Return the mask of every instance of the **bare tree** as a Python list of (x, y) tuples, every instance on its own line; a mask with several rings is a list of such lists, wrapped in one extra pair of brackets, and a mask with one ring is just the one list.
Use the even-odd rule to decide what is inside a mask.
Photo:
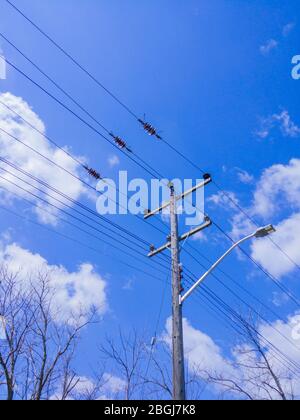
[(224, 366), (224, 372), (198, 369), (197, 375), (209, 384), (213, 384), (219, 392), (222, 398), (228, 396), (232, 398), (248, 400), (292, 400), (296, 398), (293, 387), (293, 376), (288, 366), (280, 354), (276, 350), (270, 351), (268, 344), (262, 343), (262, 339), (251, 316), (250, 317), (250, 322), (243, 322), (245, 336), (235, 348), (233, 361), (229, 362), (227, 366)]
[(33, 324), (33, 312), (30, 292), (21, 290), (18, 284), (18, 274), (11, 274), (4, 265), (0, 269), (0, 314), (5, 323), (3, 326), (4, 330), (4, 340), (0, 340), (0, 365), (2, 369), (2, 379), (1, 384), (5, 389), (6, 396), (7, 400), (12, 400), (15, 394), (16, 378), (20, 374), (24, 375), (26, 380), (27, 373), (24, 364), (24, 359), (26, 343), (26, 339)]
[[(135, 331), (125, 334), (120, 329), (118, 341), (110, 338), (106, 338), (105, 342), (100, 348), (101, 355), (104, 357), (108, 365), (124, 382), (124, 391), (122, 397), (128, 399), (132, 399), (167, 400), (172, 399), (172, 370), (171, 372), (172, 360), (171, 353), (169, 345), (163, 340), (156, 340), (151, 346), (148, 339), (147, 341)], [(203, 393), (206, 383), (197, 375), (191, 372), (186, 381), (187, 393), (190, 398), (199, 399)], [(121, 397), (115, 395), (114, 398)]]
[(53, 398), (58, 392), (62, 399), (67, 399), (77, 385), (78, 379), (71, 366), (74, 354), (82, 329), (91, 321), (93, 313), (86, 314), (68, 319), (60, 322), (60, 310), (54, 303), (56, 292), (51, 283), (51, 273), (37, 273), (34, 278), (27, 278), (25, 283), (20, 272), (13, 274), (3, 265), (0, 269), (0, 315), (5, 321), (5, 339), (0, 341), (0, 389), (3, 393), (5, 388), (5, 396), (7, 400), (19, 399), (26, 400), (39, 400)]
[(145, 347), (145, 343), (143, 339), (139, 337), (136, 331), (134, 331), (126, 335), (119, 329), (119, 336), (117, 341), (107, 336), (105, 343), (99, 346), (99, 350), (103, 359), (111, 363), (115, 371), (118, 372), (118, 376), (124, 383), (123, 399), (130, 400), (137, 396), (138, 391), (141, 386), (141, 378), (143, 366), (146, 359), (147, 351)]

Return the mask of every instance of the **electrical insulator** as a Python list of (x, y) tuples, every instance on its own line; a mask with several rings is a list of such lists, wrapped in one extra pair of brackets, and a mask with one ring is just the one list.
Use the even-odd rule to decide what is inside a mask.
[(90, 168), (86, 166), (84, 166), (84, 169), (87, 171), (89, 175), (97, 180), (100, 180), (101, 179), (101, 175), (95, 170), (92, 168)]
[(207, 173), (206, 172), (203, 176), (203, 179), (206, 181), (210, 179), (211, 179), (211, 175)]
[(126, 143), (121, 137), (117, 136), (116, 136), (112, 133), (110, 133), (111, 136), (114, 140), (117, 146), (121, 149), (125, 149), (129, 152), (132, 152), (130, 148), (128, 147)]
[(146, 122), (142, 121), (144, 120), (139, 119), (139, 121), (143, 127), (146, 132), (151, 136), (155, 136), (157, 139), (162, 140), (162, 138), (158, 133), (156, 129), (150, 124)]

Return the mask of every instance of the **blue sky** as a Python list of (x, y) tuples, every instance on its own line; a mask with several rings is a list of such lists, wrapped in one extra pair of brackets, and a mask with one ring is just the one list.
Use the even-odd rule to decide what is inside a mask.
[[(300, 172), (298, 168), (300, 127), (299, 104), (300, 82), (291, 78), (291, 58), (300, 53), (299, 1), (236, 0), (142, 1), (67, 0), (61, 1), (15, 0), (15, 4), (56, 40), (105, 85), (142, 117), (153, 123), (165, 138), (213, 176), (214, 180), (260, 222), (271, 222), (282, 227), (276, 241), (290, 254), (289, 243), (293, 243), (292, 258), (300, 265), (300, 254), (295, 247), (298, 243), (289, 230), (300, 209), (298, 198)], [(97, 359), (96, 344), (107, 334), (114, 334), (118, 328), (146, 330), (150, 337), (154, 332), (164, 287), (162, 283), (122, 266), (117, 262), (64, 240), (40, 228), (18, 219), (1, 211), (0, 232), (10, 234), (9, 242), (15, 242), (22, 248), (44, 257), (50, 265), (62, 265), (70, 272), (75, 272), (82, 263), (90, 263), (107, 284), (107, 310), (100, 325), (86, 330), (78, 363), (83, 375), (89, 375), (89, 366)], [(14, 43), (85, 106), (107, 127), (125, 138), (134, 151), (167, 177), (198, 178), (202, 175), (160, 143), (145, 135), (134, 119), (71, 63), (5, 2), (0, 0), (0, 31)], [(6, 81), (0, 80), (0, 92), (23, 98), (45, 124), (47, 134), (63, 146), (68, 146), (74, 155), (86, 157), (91, 165), (109, 177), (116, 178), (119, 170), (128, 170), (130, 177), (142, 177), (149, 181), (149, 176), (119, 153), (120, 164), (113, 167), (108, 162), (117, 152), (8, 66)], [(237, 252), (224, 263), (223, 269), (285, 318), (295, 315), (295, 305), (285, 300), (275, 285)], [(185, 307), (185, 316), (194, 328), (211, 337), (227, 355), (234, 344), (234, 337), (196, 300), (191, 299)], [(229, 234), (237, 225), (237, 210), (221, 199), (215, 186), (211, 184), (206, 191), (206, 212)], [(264, 242), (262, 248), (247, 248), (253, 256), (264, 255), (257, 260), (296, 295), (300, 292), (298, 281), (299, 271), (292, 265), (281, 271), (277, 268), (272, 271), (272, 263), (279, 255)], [(213, 261), (228, 248), (229, 243), (216, 228), (205, 232), (206, 238), (191, 243)], [(164, 243), (164, 236), (130, 216), (115, 216), (111, 219), (157, 245)], [(5, 42), (0, 43), (4, 56), (61, 98), (60, 93)], [(211, 277), (208, 282), (216, 293), (239, 311), (241, 304)], [(55, 229), (101, 249), (102, 245), (60, 223)], [(159, 332), (163, 331), (166, 320), (170, 315), (170, 294), (169, 288), (164, 303)], [(183, 264), (200, 277), (203, 269), (188, 257), (183, 255)], [(19, 200), (7, 203), (14, 211), (23, 212), (29, 207)], [(83, 194), (82, 200), (94, 209), (95, 203)], [(281, 303), (274, 307), (274, 292)], [(117, 251), (106, 249), (113, 256), (121, 256)], [(248, 297), (238, 290), (238, 294), (250, 302)], [(267, 317), (272, 323), (276, 319), (269, 313)], [(239, 225), (236, 234), (242, 234), (243, 228)], [(288, 163), (295, 158), (294, 166)], [(259, 310), (257, 302), (251, 302)]]

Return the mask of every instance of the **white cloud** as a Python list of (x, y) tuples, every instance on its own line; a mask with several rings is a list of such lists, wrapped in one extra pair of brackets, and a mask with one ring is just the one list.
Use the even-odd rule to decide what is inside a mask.
[(277, 212), (285, 207), (292, 209), (296, 209), (300, 210), (300, 159), (293, 159), (286, 165), (280, 164), (274, 165), (264, 171), (257, 185), (254, 195), (254, 200), (251, 212), (266, 219), (272, 217)]
[[(270, 241), (267, 238), (252, 242), (251, 248), (252, 252), (252, 257), (273, 275), (278, 278), (282, 277), (293, 272), (295, 267), (287, 257)], [(298, 213), (285, 220), (276, 226), (276, 235), (274, 235), (274, 240), (294, 262), (300, 265), (300, 213)]]
[[(89, 193), (82, 183), (71, 176), (62, 170), (48, 162), (44, 159), (18, 142), (12, 139), (0, 130), (0, 139), (1, 155), (11, 162), (17, 165), (22, 169), (76, 200), (83, 194), (89, 195)], [(44, 137), (34, 130), (12, 112), (0, 104), (0, 127), (6, 131), (38, 151), (49, 159), (53, 161), (75, 175), (80, 177), (80, 165), (68, 156), (61, 150), (56, 148)], [(9, 93), (0, 94), (0, 100), (20, 115), (31, 124), (43, 133), (47, 133), (44, 124), (38, 116), (25, 101)], [(40, 208), (35, 210), (40, 221), (44, 223), (56, 224), (58, 210), (51, 208), (51, 214), (43, 212), (42, 209), (50, 209), (50, 205), (41, 203), (37, 198), (30, 196), (30, 199), (39, 204)], [(1, 171), (1, 175), (6, 179), (14, 182), (39, 196), (43, 195), (15, 178), (13, 176)], [(0, 185), (24, 197), (29, 197), (27, 193), (22, 191), (16, 187), (1, 179), (0, 180)], [(0, 166), (6, 169), (33, 184), (37, 185), (34, 181), (21, 174), (16, 170), (1, 162)], [(13, 196), (2, 190), (1, 195), (8, 201), (14, 200)], [(63, 199), (44, 186), (43, 189), (61, 200)], [(54, 200), (48, 197), (47, 200), (59, 207), (63, 206)], [(78, 156), (79, 161), (84, 160)]]
[[(291, 361), (299, 365), (300, 363), (300, 314), (297, 312), (290, 316), (286, 322), (279, 320), (276, 321), (270, 325), (262, 324), (259, 329), (260, 333), (266, 340), (270, 342)], [(298, 373), (291, 374), (291, 378), (294, 392), (299, 398), (300, 394), (300, 379)], [(273, 362), (276, 371), (279, 372), (283, 369), (279, 360), (273, 357)], [(290, 381), (284, 381), (283, 386), (287, 394), (291, 391)], [(288, 338), (289, 342), (282, 337), (282, 335)], [(272, 357), (270, 354), (270, 348), (268, 348), (269, 357)]]
[(116, 155), (112, 155), (114, 156), (109, 157), (108, 162), (110, 167), (112, 168), (119, 165), (120, 164), (120, 160), (118, 156)]
[(280, 292), (274, 292), (273, 295), (272, 303), (277, 307), (281, 307), (289, 302), (289, 297), (287, 294)]
[(260, 50), (261, 54), (265, 55), (265, 56), (269, 54), (270, 52), (278, 47), (278, 42), (276, 40), (272, 39), (265, 44), (260, 47)]
[(208, 239), (206, 234), (202, 231), (201, 233), (201, 231), (191, 237), (192, 240), (195, 241), (206, 242)]
[(117, 394), (125, 390), (126, 386), (126, 382), (120, 378), (114, 375), (107, 373), (106, 372), (103, 376), (104, 385), (103, 386), (103, 391), (104, 391), (110, 394)]
[(70, 272), (63, 266), (50, 265), (41, 255), (32, 253), (16, 244), (4, 245), (2, 243), (0, 251), (0, 264), (4, 263), (12, 273), (19, 273), (19, 279), (25, 287), (31, 282), (39, 282), (37, 272), (47, 273), (51, 273), (50, 279), (51, 281), (50, 285), (53, 290), (55, 298), (53, 302), (53, 314), (58, 314), (57, 322), (68, 322), (75, 318), (76, 319), (94, 308), (100, 316), (105, 313), (107, 308), (106, 283), (100, 275), (96, 273), (93, 266), (88, 263), (82, 264), (76, 272)]
[[(190, 367), (194, 367), (202, 369), (223, 369), (226, 363), (225, 359), (222, 356), (222, 350), (214, 342), (210, 337), (199, 330), (195, 329), (189, 322), (187, 319), (183, 319), (184, 339), (185, 355), (189, 362)], [(166, 329), (164, 334), (161, 339), (171, 347), (172, 327), (172, 320), (170, 317), (166, 323)]]
[[(124, 392), (126, 385), (125, 381), (120, 378), (109, 373), (104, 373), (101, 379), (101, 383), (96, 384), (94, 380), (85, 376), (75, 376), (72, 380), (72, 390), (67, 398), (69, 400), (78, 400), (90, 398), (94, 398), (98, 400), (109, 400), (116, 399), (120, 393)], [(61, 400), (63, 392), (61, 386), (49, 400)]]
[[(295, 265), (291, 260), (300, 266), (300, 159), (292, 159), (287, 165), (277, 164), (266, 169), (262, 174), (254, 190), (252, 201), (249, 206), (244, 208), (245, 213), (253, 220), (262, 225), (272, 223), (276, 226), (277, 232), (272, 236), (274, 241), (284, 252), (283, 254), (268, 238), (257, 240), (252, 242), (251, 247), (252, 257), (273, 275), (279, 278), (292, 273), (296, 269)], [(209, 200), (222, 209), (231, 212), (231, 230), (230, 235), (236, 240), (251, 233), (257, 229), (257, 226), (243, 213), (231, 203), (229, 201), (224, 194), (220, 193), (211, 197)], [(230, 197), (242, 207), (233, 193), (228, 193)]]
[(246, 171), (241, 169), (237, 168), (237, 175), (240, 181), (245, 184), (250, 184), (254, 181), (254, 177)]
[(274, 114), (270, 117), (261, 119), (261, 128), (255, 133), (262, 139), (268, 138), (274, 128), (278, 126), (281, 132), (284, 137), (293, 138), (300, 137), (300, 127), (295, 124), (292, 120), (287, 110), (283, 110), (280, 114)]
[(123, 286), (122, 289), (126, 291), (131, 291), (133, 290), (134, 280), (133, 278), (129, 278)]
[(299, 127), (292, 121), (288, 111), (285, 110), (280, 113), (282, 114), (277, 114), (273, 115), (273, 119), (276, 123), (276, 121), (280, 124), (280, 128), (282, 132), (285, 137), (290, 137), (294, 138), (300, 136), (300, 127)]
[(207, 200), (208, 203), (212, 203), (213, 205), (225, 208), (235, 209), (236, 208), (235, 204), (239, 204), (239, 201), (235, 193), (230, 191), (227, 191), (223, 192), (221, 191), (216, 194), (211, 195)]
[(287, 24), (283, 27), (282, 33), (284, 37), (286, 37), (292, 32), (296, 25), (294, 22), (291, 22)]
[[(300, 265), (300, 159), (293, 159), (286, 165), (280, 164), (274, 165), (264, 171), (255, 189), (251, 206), (247, 209), (247, 213), (256, 220), (261, 220), (266, 223), (274, 222), (277, 232), (274, 235), (273, 239), (276, 243), (295, 263)], [(279, 250), (268, 238), (252, 242), (251, 248), (252, 252), (252, 257), (273, 275), (279, 278), (291, 273), (295, 270), (295, 266), (286, 255)], [(247, 218), (240, 214), (236, 214), (232, 220), (233, 231), (235, 237), (249, 232), (255, 228)], [(278, 223), (274, 221), (280, 219)]]
[[(185, 346), (185, 354), (188, 361), (188, 366), (191, 371), (209, 372), (214, 376), (220, 375), (243, 385), (242, 387), (247, 391), (256, 395), (260, 398), (264, 398), (269, 399), (270, 397), (263, 389), (259, 389), (249, 381), (249, 377), (255, 379), (255, 375), (262, 376), (262, 370), (258, 367), (257, 372), (252, 368), (246, 366), (253, 366), (253, 356), (243, 354), (243, 350), (250, 350), (249, 343), (245, 342), (244, 344), (231, 347), (230, 356), (225, 355), (224, 350), (218, 345), (214, 341), (211, 337), (192, 326), (186, 318), (183, 322)], [(280, 321), (276, 321), (271, 325), (261, 324), (257, 327), (259, 332), (264, 339), (261, 344), (267, 355), (274, 371), (280, 378), (284, 378), (282, 381), (283, 388), (286, 394), (290, 394), (292, 383), (296, 395), (300, 396), (300, 381), (299, 376), (295, 373), (290, 376), (290, 381), (285, 380), (286, 370), (282, 365), (281, 359), (274, 355), (274, 349), (271, 344), (275, 346), (285, 355), (291, 360), (300, 363), (300, 315), (297, 312), (289, 317), (286, 322)], [(171, 347), (172, 326), (171, 319), (167, 319), (165, 332), (162, 339)], [(217, 393), (223, 390), (221, 385), (218, 385), (213, 388)], [(294, 346), (282, 337), (282, 334), (295, 345)], [(273, 398), (278, 398), (278, 394), (274, 391)], [(252, 364), (249, 363), (249, 357), (251, 357)], [(268, 380), (273, 380), (269, 376)]]

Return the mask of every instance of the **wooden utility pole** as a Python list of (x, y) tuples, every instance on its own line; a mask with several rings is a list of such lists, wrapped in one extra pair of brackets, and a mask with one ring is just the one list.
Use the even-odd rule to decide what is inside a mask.
[(181, 278), (180, 263), (178, 229), (177, 204), (173, 185), (170, 185), (171, 196), (170, 197), (170, 212), (171, 234), (172, 273), (172, 325), (173, 369), (173, 399), (177, 401), (186, 400), (185, 387), (184, 351), (183, 344), (182, 306), (180, 303), (181, 289)]
[(161, 205), (159, 208), (153, 211), (150, 210), (146, 211), (145, 219), (159, 213), (165, 208), (170, 207), (170, 223), (171, 235), (166, 244), (158, 249), (152, 247), (148, 257), (153, 257), (167, 249), (171, 249), (172, 263), (172, 334), (173, 386), (173, 399), (177, 401), (183, 401), (186, 399), (185, 384), (184, 350), (181, 295), (183, 290), (181, 281), (182, 273), (182, 269), (180, 265), (180, 256), (179, 243), (184, 240), (212, 225), (211, 220), (207, 217), (202, 225), (179, 237), (178, 229), (177, 201), (183, 199), (188, 195), (212, 181), (210, 175), (204, 175), (204, 181), (185, 193), (176, 196), (173, 183), (169, 183), (170, 191), (170, 201)]

